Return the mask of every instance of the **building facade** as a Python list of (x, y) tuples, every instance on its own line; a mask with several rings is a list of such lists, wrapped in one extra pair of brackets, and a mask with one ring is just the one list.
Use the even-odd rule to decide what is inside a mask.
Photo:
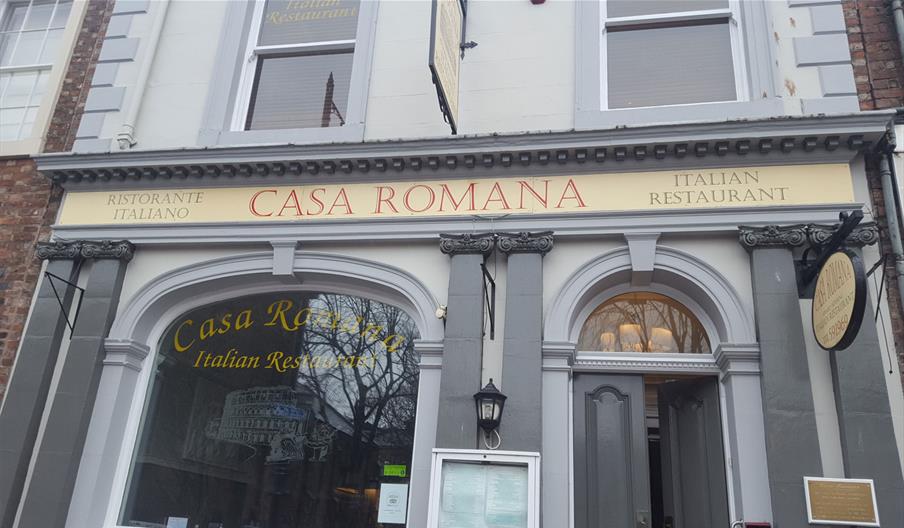
[[(447, 22), (461, 4), (380, 0), (304, 0), (253, 2), (115, 0), (106, 10), (90, 84), (72, 144), (36, 158), (37, 171), (65, 193), (46, 242), (36, 245), (42, 269), (1, 410), (0, 523), (5, 527), (369, 528), (379, 526), (712, 527), (762, 523), (781, 528), (810, 526), (804, 477), (872, 479), (881, 527), (904, 526), (904, 403), (894, 330), (902, 318), (896, 297), (894, 243), (881, 165), (894, 141), (895, 112), (866, 106), (860, 51), (869, 52), (868, 32), (846, 25), (863, 2), (702, 0), (683, 2), (469, 1), (462, 7), (461, 38)], [(841, 242), (866, 271), (863, 323), (844, 350), (824, 351), (814, 338), (812, 265), (840, 227), (839, 213), (862, 213), (864, 218)], [(498, 429), (485, 434), (478, 425), (474, 394), (491, 381), (507, 396)], [(502, 473), (444, 462), (454, 456), (507, 460)], [(437, 58), (446, 30), (456, 44), (442, 69)]]

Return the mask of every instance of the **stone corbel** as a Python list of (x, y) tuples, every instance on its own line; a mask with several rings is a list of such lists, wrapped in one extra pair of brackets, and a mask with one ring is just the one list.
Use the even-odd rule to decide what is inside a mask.
[(498, 233), (496, 243), (499, 250), (508, 255), (516, 253), (537, 253), (544, 255), (552, 249), (553, 245), (553, 231), (545, 231), (542, 232)]
[(428, 369), (441, 369), (442, 365), (443, 341), (430, 341), (417, 339), (414, 343), (414, 348), (420, 359), (419, 366), (421, 370)]
[(654, 270), (656, 250), (656, 243), (661, 233), (631, 233), (624, 235), (628, 245), (632, 269), (632, 273), (631, 282), (632, 286), (647, 286), (651, 284)]
[(547, 371), (571, 371), (576, 351), (576, 344), (569, 342), (547, 342), (542, 343), (542, 370)]
[(126, 240), (113, 241), (109, 240), (94, 241), (90, 240), (76, 240), (69, 241), (37, 242), (35, 256), (42, 260), (70, 260), (93, 259), (118, 259), (128, 262), (134, 257), (135, 246)]
[(785, 226), (771, 225), (763, 227), (739, 226), (739, 240), (743, 247), (748, 250), (771, 248), (803, 246), (807, 240), (807, 233), (805, 225), (800, 224), (798, 225)]
[(455, 234), (440, 234), (440, 249), (445, 254), (452, 255), (479, 254), (486, 256), (490, 254), (495, 247), (494, 236), (492, 233), (468, 234), (459, 235)]
[(301, 281), (300, 277), (294, 272), (295, 262), (295, 254), (298, 244), (297, 240), (278, 240), (270, 242), (273, 249), (273, 264), (272, 273), (274, 277), (287, 284), (296, 284)]
[[(857, 225), (844, 241), (846, 246), (860, 248), (878, 243), (879, 233), (877, 222), (864, 222)], [(840, 224), (829, 225), (815, 224), (811, 224), (807, 226), (808, 230), (808, 239), (811, 244), (815, 246), (820, 246), (826, 243), (831, 238), (835, 231), (839, 228)]]

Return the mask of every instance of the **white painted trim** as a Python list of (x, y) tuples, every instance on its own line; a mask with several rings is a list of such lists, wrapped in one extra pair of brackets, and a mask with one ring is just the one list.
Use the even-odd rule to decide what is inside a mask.
[(528, 473), (528, 516), (526, 528), (540, 528), (540, 453), (532, 452), (446, 449), (434, 449), (431, 474), (429, 512), (427, 528), (439, 528), (439, 511), (442, 486), (442, 466), (445, 461), (485, 464), (484, 463), (504, 465), (526, 466)]
[[(658, 281), (650, 286), (679, 296), (678, 301), (687, 302), (710, 333), (710, 344), (714, 349), (720, 342), (747, 343), (757, 342), (753, 317), (748, 313), (738, 293), (731, 284), (722, 274), (691, 254), (664, 246), (658, 246), (654, 268)], [(627, 291), (631, 266), (630, 255), (627, 247), (621, 247), (594, 258), (577, 269), (568, 279), (549, 305), (544, 323), (544, 339), (551, 342), (569, 342), (576, 343), (580, 328), (589, 313), (588, 307), (607, 291), (612, 294), (624, 287)]]
[(622, 352), (578, 352), (573, 367), (573, 372), (593, 372), (634, 373), (670, 373), (719, 375), (720, 371), (712, 354), (669, 354)]

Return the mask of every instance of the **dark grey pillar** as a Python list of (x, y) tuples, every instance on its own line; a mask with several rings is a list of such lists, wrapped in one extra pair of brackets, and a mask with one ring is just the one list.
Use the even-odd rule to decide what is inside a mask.
[(131, 257), (133, 248), (128, 242), (111, 243), (81, 242), (82, 257), (96, 259), (86, 281), (81, 310), (73, 331), (49, 413), (42, 440), (38, 448), (30, 482), (23, 495), (19, 527), (64, 528), (88, 426), (93, 408), (104, 357), (103, 341), (107, 335), (116, 311), (126, 264)]
[(885, 376), (890, 375), (883, 365), (878, 334), (874, 320), (873, 308), (868, 300), (860, 331), (852, 344), (846, 350), (826, 353), (831, 354), (835, 400), (838, 417), (845, 474), (847, 478), (874, 479), (879, 516), (883, 526), (904, 526), (904, 485), (894, 431)]
[(498, 250), (508, 254), (505, 309), (505, 336), (503, 346), (503, 368), (501, 390), (508, 396), (500, 429), (503, 449), (540, 452), (542, 443), (541, 410), (542, 358), (542, 295), (543, 273), (542, 258), (553, 246), (552, 232), (537, 233), (502, 234), (497, 241)]
[(436, 447), (474, 449), (477, 441), (477, 418), (473, 396), (480, 388), (481, 378), (484, 310), (483, 275), (480, 264), (493, 248), (492, 236), (442, 235), (440, 247), (442, 251), (451, 256), (451, 263), (441, 379), (440, 384), (440, 401), (436, 440)]
[[(11, 528), (16, 513), (30, 460), (66, 325), (66, 317), (49, 279), (46, 275), (40, 284), (22, 340), (16, 361), (14, 373), (10, 380), (0, 416), (0, 493), (0, 527)], [(77, 271), (73, 260), (50, 260), (45, 271), (74, 283)], [(73, 297), (74, 288), (54, 279), (56, 290), (62, 300), (64, 306), (68, 307)]]
[(761, 371), (767, 458), (774, 526), (781, 527), (804, 526), (807, 518), (803, 482), (803, 476), (822, 476), (821, 459), (795, 270), (791, 247), (803, 245), (806, 239), (802, 226), (783, 228), (772, 226), (765, 228), (741, 228), (741, 243), (751, 251), (754, 302), (761, 355)]

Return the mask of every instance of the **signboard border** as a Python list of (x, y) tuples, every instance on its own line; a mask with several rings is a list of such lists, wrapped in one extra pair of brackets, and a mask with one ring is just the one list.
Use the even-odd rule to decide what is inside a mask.
[(442, 494), (442, 473), (443, 463), (447, 461), (493, 465), (526, 466), (528, 474), (528, 511), (527, 528), (540, 528), (539, 506), (540, 494), (540, 453), (536, 452), (508, 451), (494, 451), (470, 449), (449, 449), (435, 448), (432, 452), (432, 462), (428, 509), (428, 519), (427, 528), (439, 528), (439, 516), (440, 498)]
[[(824, 347), (816, 335), (815, 314), (815, 297), (811, 307), (811, 324), (814, 338), (818, 346), (824, 350), (831, 351), (840, 351), (849, 347), (857, 336), (859, 332), (865, 314), (867, 285), (864, 265), (861, 257), (850, 249), (843, 248), (832, 253), (829, 258), (838, 253), (844, 253), (851, 261), (854, 270), (855, 294), (853, 310), (848, 326), (842, 337), (834, 347), (830, 348)], [(814, 290), (824, 269), (824, 265), (818, 272), (814, 281)]]
[[(875, 491), (875, 484), (873, 479), (836, 478), (822, 477), (811, 477), (803, 476), (806, 505), (808, 520), (808, 524), (821, 524), (847, 526), (859, 526), (877, 528), (881, 528), (880, 520)], [(835, 482), (842, 481), (854, 483), (868, 483), (870, 486), (873, 508), (876, 518), (876, 523), (859, 523), (847, 521), (837, 521), (814, 519), (812, 513), (809, 487), (808, 484), (811, 481), (826, 481)]]
[[(451, 127), (452, 135), (457, 135), (458, 124), (457, 121), (457, 116), (453, 116), (449, 107), (445, 88), (440, 80), (434, 63), (436, 36), (436, 25), (438, 5), (438, 0), (431, 0), (431, 22), (429, 38), (429, 45), (428, 66), (431, 73), (432, 81), (436, 88), (441, 110), (445, 118)], [(466, 0), (456, 0), (461, 10), (461, 39), (459, 46), (465, 42), (465, 36), (467, 12)], [(456, 85), (456, 89), (460, 88)]]

